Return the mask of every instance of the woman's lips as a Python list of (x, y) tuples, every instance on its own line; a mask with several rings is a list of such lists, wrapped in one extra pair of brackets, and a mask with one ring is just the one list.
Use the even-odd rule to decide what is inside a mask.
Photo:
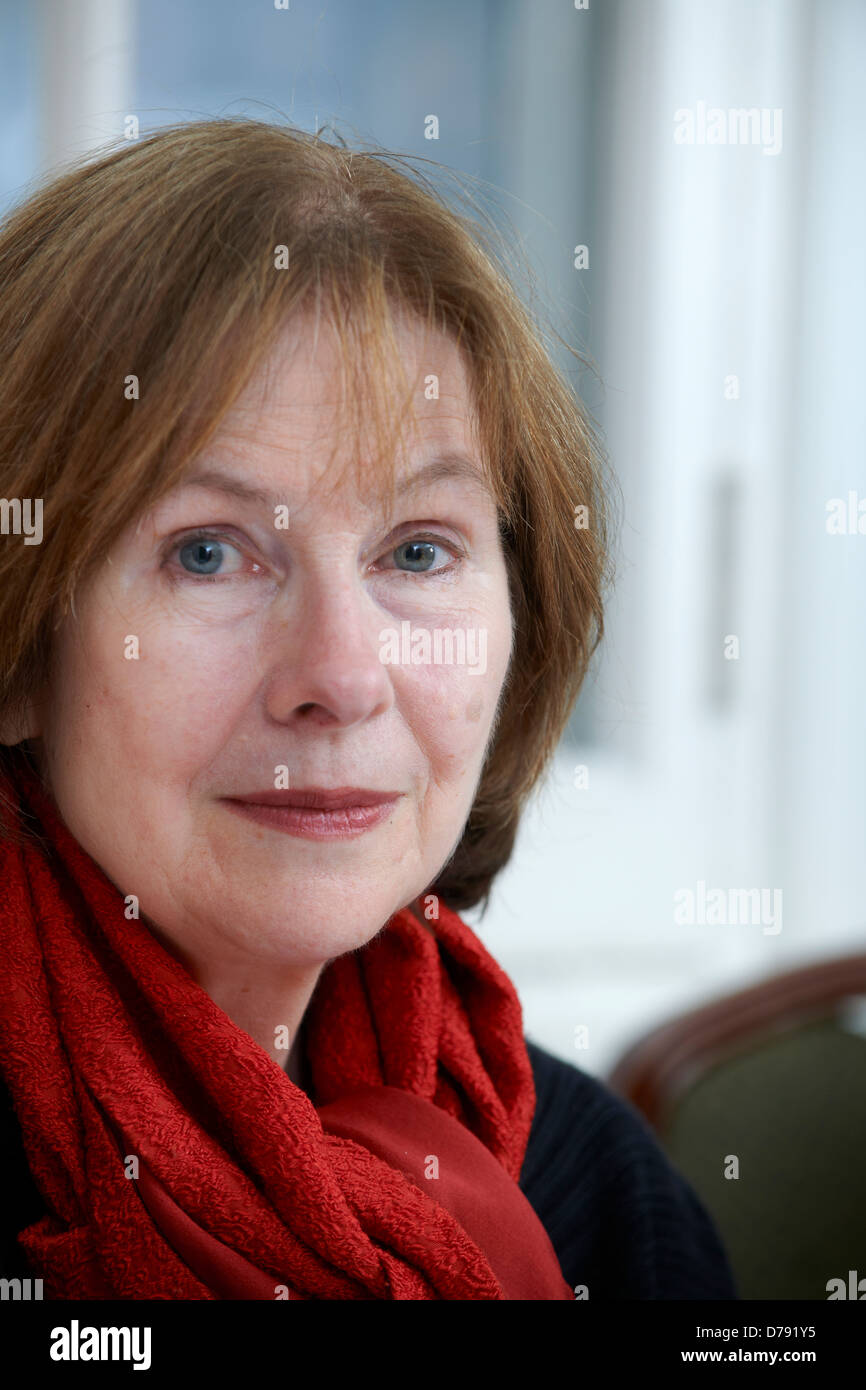
[[(266, 826), (297, 837), (321, 840), (337, 838), (355, 838), (384, 821), (390, 814), (401, 793), (356, 792), (357, 801), (353, 801), (351, 790), (324, 794), (313, 792), (270, 792), (261, 800), (242, 798), (225, 798), (225, 804), (235, 812)], [(288, 804), (292, 801), (308, 804)]]

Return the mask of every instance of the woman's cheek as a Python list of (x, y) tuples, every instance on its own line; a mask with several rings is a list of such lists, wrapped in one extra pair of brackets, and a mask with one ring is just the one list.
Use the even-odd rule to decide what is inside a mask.
[(396, 683), (398, 704), (401, 705), (415, 741), (422, 747), (434, 768), (449, 781), (459, 775), (472, 776), (485, 744), (493, 702), (487, 698), (489, 692), (488, 677), (473, 677), (465, 667), (429, 665), (403, 668)]
[(106, 758), (148, 775), (164, 778), (169, 765), (179, 774), (186, 767), (194, 769), (209, 748), (219, 743), (221, 726), (230, 727), (243, 692), (234, 688), (249, 680), (251, 664), (247, 647), (228, 631), (218, 636), (196, 627), (125, 622), (101, 633), (96, 650), (91, 646), (89, 659), (76, 661), (79, 717), (86, 723), (93, 746), (101, 747)]

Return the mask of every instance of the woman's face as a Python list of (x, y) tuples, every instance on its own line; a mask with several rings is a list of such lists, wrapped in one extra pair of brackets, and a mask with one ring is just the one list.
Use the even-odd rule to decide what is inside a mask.
[[(389, 520), (373, 495), (355, 492), (351, 471), (335, 496), (315, 490), (339, 431), (336, 345), (323, 324), (314, 345), (307, 325), (282, 341), (266, 375), (260, 372), (182, 485), (123, 533), (58, 630), (56, 676), (38, 714), (37, 754), (67, 826), (123, 893), (137, 895), (141, 913), (185, 954), (257, 957), (263, 963), (310, 966), (360, 946), (431, 883), (458, 842), (472, 804), (511, 652), (512, 628), (506, 568), (493, 499), (485, 492), (472, 429), (468, 382), (452, 340), (403, 323), (398, 333), (403, 360), (416, 385), (417, 430), (397, 465), (408, 486)], [(230, 799), (287, 788), (351, 788), (398, 794), (382, 819), (370, 828), (324, 838), (292, 833)], [(470, 461), (468, 476), (420, 476), (426, 464), (458, 453)], [(439, 399), (427, 400), (424, 386), (431, 373), (439, 378)], [(350, 457), (341, 443), (333, 467), (340, 468)], [(460, 630), (467, 644), (460, 663)]]

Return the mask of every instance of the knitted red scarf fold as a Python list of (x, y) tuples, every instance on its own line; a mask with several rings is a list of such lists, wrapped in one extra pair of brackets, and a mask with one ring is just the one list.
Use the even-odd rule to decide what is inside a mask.
[(425, 927), (405, 908), (364, 948), (332, 960), (323, 970), (305, 1016), (303, 1033), (314, 1100), (216, 1005), (140, 920), (127, 918), (124, 896), (70, 834), (50, 796), (23, 760), (0, 781), (1, 791), (43, 843), (0, 842), (0, 1068), (12, 1095), (31, 1171), (49, 1214), (19, 1235), (19, 1243), (49, 1297), (65, 1299), (499, 1299), (572, 1297), (545, 1231), (517, 1185), (536, 1102), (515, 987), (468, 926), (441, 901), (438, 919)]

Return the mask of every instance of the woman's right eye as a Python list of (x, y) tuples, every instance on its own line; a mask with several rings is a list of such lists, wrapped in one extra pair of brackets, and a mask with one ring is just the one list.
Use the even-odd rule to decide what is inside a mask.
[[(185, 575), (193, 579), (218, 579), (227, 578), (242, 572), (245, 558), (239, 548), (224, 537), (210, 532), (198, 532), (176, 543), (169, 552), (170, 556), (177, 555), (178, 562)], [(252, 571), (258, 571), (260, 566), (253, 564)]]

